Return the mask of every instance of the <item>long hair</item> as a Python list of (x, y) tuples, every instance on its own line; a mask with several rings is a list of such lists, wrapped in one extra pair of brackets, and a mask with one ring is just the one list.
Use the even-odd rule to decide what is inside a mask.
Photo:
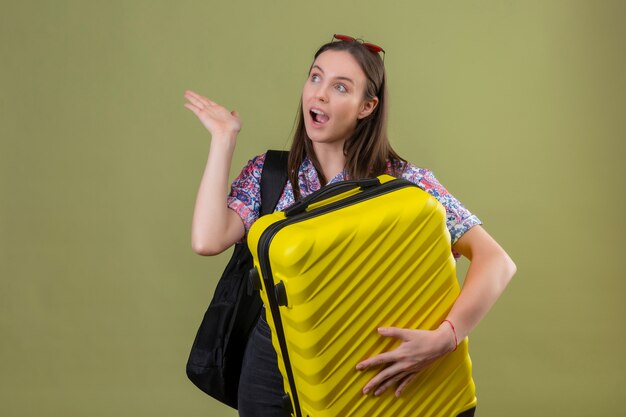
[[(378, 96), (378, 104), (372, 113), (366, 117), (357, 121), (356, 129), (344, 144), (344, 154), (346, 158), (345, 170), (349, 179), (358, 179), (374, 177), (387, 172), (387, 161), (391, 162), (394, 175), (399, 175), (400, 168), (407, 162), (393, 150), (389, 142), (387, 133), (388, 105), (386, 78), (383, 61), (378, 54), (373, 53), (358, 42), (340, 41), (324, 44), (316, 53), (312, 62), (322, 53), (329, 50), (349, 52), (359, 64), (365, 74), (367, 80), (364, 100), (370, 100)], [(288, 165), (289, 179), (292, 185), (295, 199), (300, 199), (300, 191), (298, 183), (298, 170), (304, 159), (308, 156), (317, 171), (322, 187), (329, 181), (324, 176), (310, 139), (307, 134), (304, 121), (301, 97), (297, 118), (297, 123), (290, 151)]]

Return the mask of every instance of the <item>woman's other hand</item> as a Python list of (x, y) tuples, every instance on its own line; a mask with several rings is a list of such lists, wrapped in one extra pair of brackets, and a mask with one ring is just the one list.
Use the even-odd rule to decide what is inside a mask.
[(456, 344), (452, 330), (448, 325), (442, 325), (434, 331), (405, 329), (391, 327), (378, 329), (379, 334), (386, 337), (393, 337), (401, 341), (400, 346), (392, 351), (379, 354), (361, 362), (357, 366), (357, 370), (361, 371), (374, 367), (385, 366), (378, 374), (367, 383), (363, 389), (364, 394), (374, 391), (374, 395), (379, 395), (392, 386), (396, 385), (395, 395), (399, 396), (411, 380), (422, 370), (430, 364), (447, 353), (455, 349)]
[(229, 137), (238, 134), (241, 129), (241, 121), (239, 115), (236, 111), (230, 111), (218, 104), (188, 89), (183, 96), (189, 101), (183, 105), (187, 108), (192, 111), (209, 131), (213, 137)]
[(204, 173), (197, 194), (192, 223), (192, 248), (198, 254), (207, 256), (221, 253), (243, 237), (245, 233), (245, 228), (242, 220), (236, 212), (228, 208), (225, 196), (228, 196), (229, 186), (228, 178), (235, 148), (237, 135), (241, 129), (241, 124), (239, 115), (192, 91), (187, 90), (184, 95), (188, 102), (184, 105), (195, 114), (211, 134), (210, 148)]

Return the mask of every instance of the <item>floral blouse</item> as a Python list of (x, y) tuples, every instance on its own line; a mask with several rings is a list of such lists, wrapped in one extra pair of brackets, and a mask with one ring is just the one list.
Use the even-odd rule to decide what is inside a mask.
[[(435, 197), (445, 208), (447, 215), (446, 223), (451, 236), (451, 241), (453, 245), (468, 229), (482, 222), (471, 213), (439, 183), (431, 171), (417, 167), (409, 162), (404, 167), (401, 177), (412, 182), (422, 189)], [(227, 201), (228, 207), (236, 211), (243, 221), (247, 233), (252, 224), (258, 219), (261, 205), (260, 196), (260, 184), (261, 174), (265, 158), (265, 153), (251, 159), (231, 185), (231, 191)], [(299, 169), (298, 180), (301, 196), (304, 197), (320, 189), (320, 181), (316, 169), (309, 158), (305, 158)], [(288, 180), (276, 207), (276, 211), (281, 211), (292, 205), (295, 201), (291, 184)], [(327, 182), (328, 184), (345, 180), (347, 175), (343, 171)], [(388, 162), (387, 174), (393, 175), (391, 162)], [(460, 256), (455, 253), (456, 257)]]

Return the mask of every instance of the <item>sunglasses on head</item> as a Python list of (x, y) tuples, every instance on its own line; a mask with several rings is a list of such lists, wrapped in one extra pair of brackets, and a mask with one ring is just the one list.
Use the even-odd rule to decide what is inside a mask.
[(385, 52), (383, 48), (377, 45), (371, 43), (365, 42), (361, 39), (345, 35), (338, 34), (334, 34), (331, 42), (334, 42), (336, 40), (350, 42), (358, 42), (366, 48), (373, 53), (377, 54), (382, 52), (382, 58), (384, 63)]

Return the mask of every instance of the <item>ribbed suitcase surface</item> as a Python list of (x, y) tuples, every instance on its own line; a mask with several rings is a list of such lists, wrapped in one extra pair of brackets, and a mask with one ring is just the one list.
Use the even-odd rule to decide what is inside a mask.
[(345, 189), (349, 184), (334, 186), (340, 194), (325, 197), (328, 186), (309, 197), (313, 202), (301, 213), (278, 212), (260, 218), (249, 231), (248, 241), (262, 284), (261, 296), (266, 306), (268, 324), (272, 329), (272, 341), (279, 357), (279, 367), (296, 416), (322, 417), (375, 416), (406, 416), (451, 417), (476, 405), (475, 391), (466, 339), (461, 342), (456, 350), (431, 365), (414, 379), (398, 399), (390, 388), (382, 396), (363, 395), (361, 389), (377, 372), (373, 370), (360, 372), (355, 369), (357, 363), (378, 353), (396, 348), (400, 341), (378, 335), (377, 330), (380, 326), (435, 330), (446, 316), (460, 291), (445, 221), (445, 210), (436, 199), (409, 182), (384, 175), (360, 188)]

